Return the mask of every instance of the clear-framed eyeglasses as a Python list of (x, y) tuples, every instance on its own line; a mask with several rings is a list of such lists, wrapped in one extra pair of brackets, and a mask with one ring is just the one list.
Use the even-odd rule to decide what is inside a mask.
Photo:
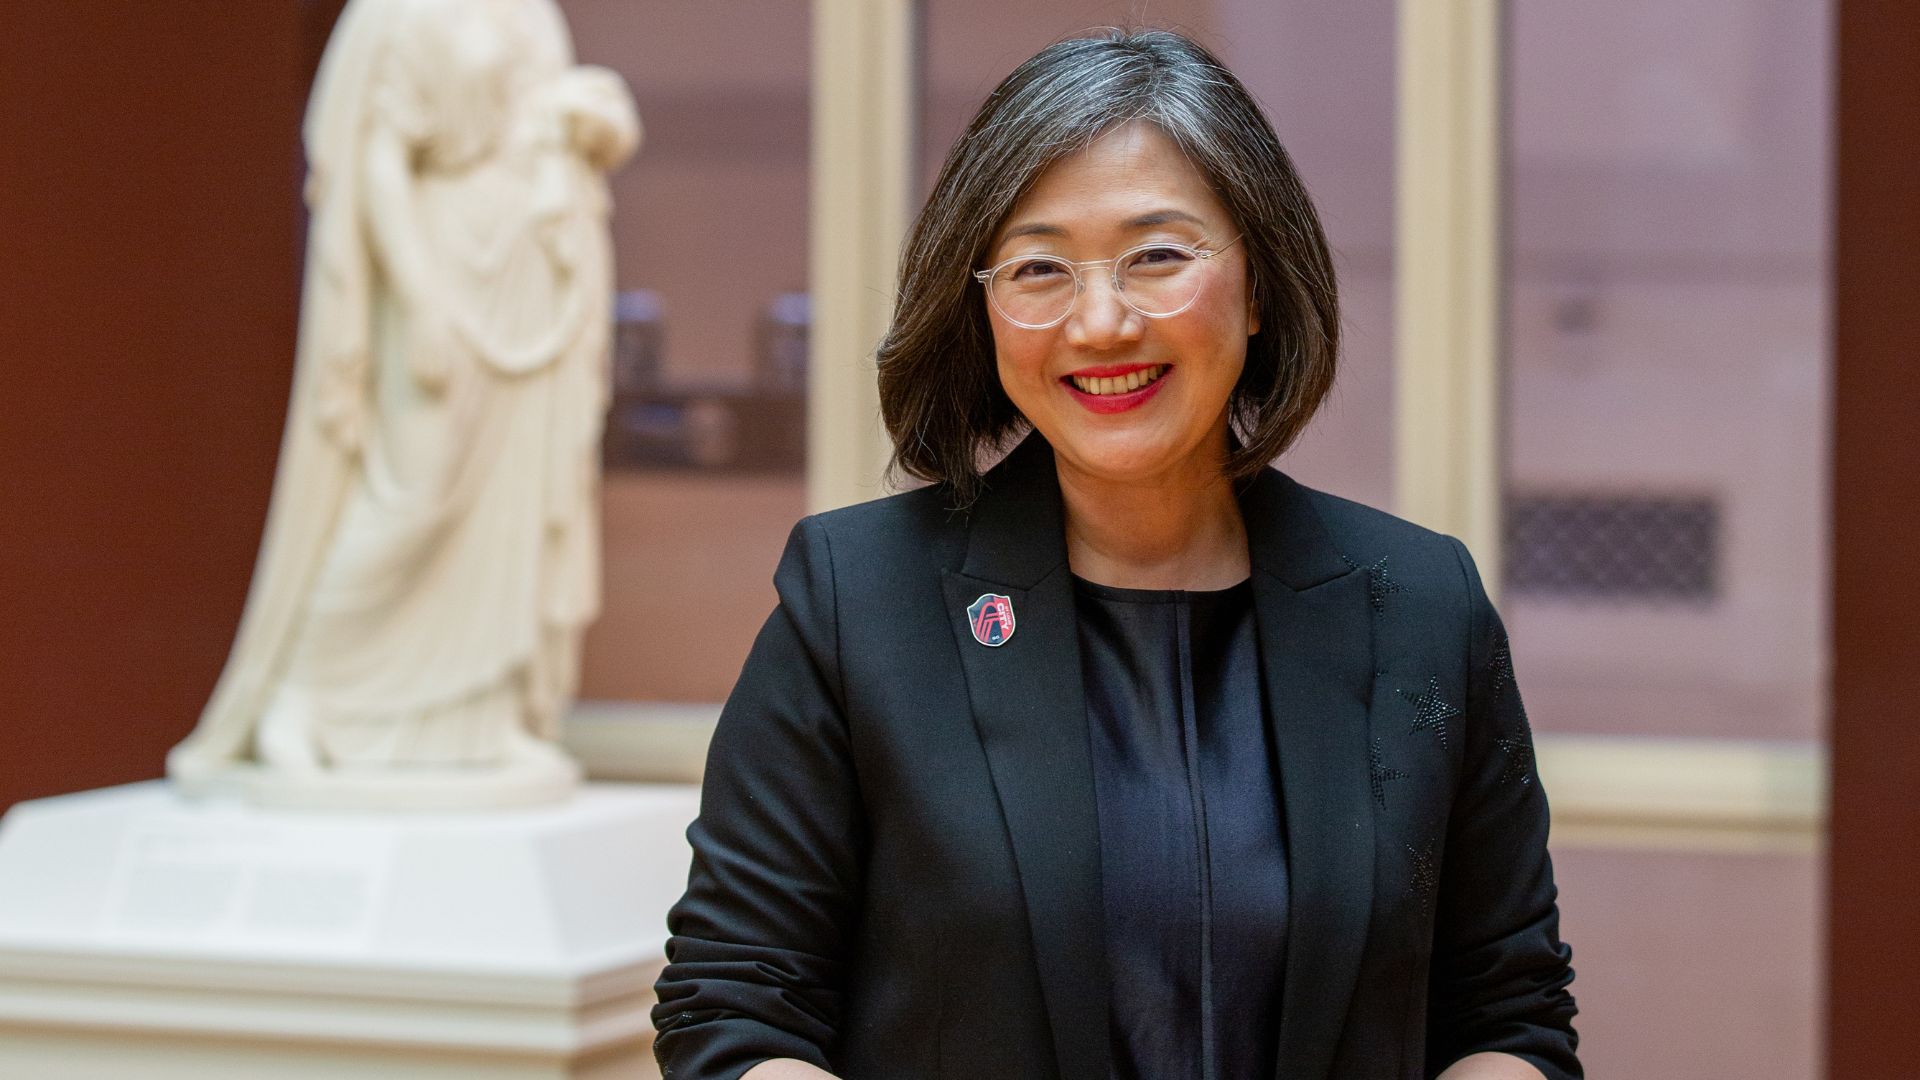
[(1005, 320), (1026, 329), (1047, 329), (1067, 319), (1085, 285), (1084, 273), (1098, 267), (1109, 267), (1112, 286), (1117, 296), (1131, 309), (1148, 318), (1165, 318), (1185, 312), (1197, 299), (1207, 276), (1205, 263), (1241, 240), (1240, 235), (1217, 247), (1156, 241), (1131, 248), (1111, 259), (1076, 262), (1045, 254), (1017, 255), (972, 275), (985, 286), (990, 304)]

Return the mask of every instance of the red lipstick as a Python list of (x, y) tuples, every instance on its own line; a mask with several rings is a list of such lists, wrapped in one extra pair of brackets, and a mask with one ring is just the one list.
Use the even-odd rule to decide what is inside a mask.
[(1091, 394), (1079, 389), (1071, 380), (1075, 375), (1084, 378), (1109, 378), (1120, 377), (1160, 365), (1138, 363), (1095, 366), (1081, 369), (1061, 378), (1060, 383), (1075, 400), (1092, 412), (1103, 414), (1119, 413), (1139, 407), (1156, 394), (1172, 374), (1173, 366), (1167, 364), (1159, 377), (1133, 391), (1113, 394)]
[(1147, 363), (1124, 363), (1092, 366), (1069, 372), (1069, 377), (1097, 378), (1110, 377), (1122, 377), (1137, 371), (1146, 370), (1158, 365)]

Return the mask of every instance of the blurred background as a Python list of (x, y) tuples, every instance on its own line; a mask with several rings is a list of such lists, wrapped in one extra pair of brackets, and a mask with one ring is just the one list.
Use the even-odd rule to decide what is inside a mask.
[[(1835, 0), (1515, 0), (1480, 4), (1497, 70), (1475, 137), (1498, 149), (1490, 291), (1475, 301), (1492, 321), (1491, 527), (1469, 537), (1500, 597), (1555, 811), (1554, 852), (1589, 1075), (1687, 1080), (1874, 1076), (1908, 998), (1888, 993), (1915, 952), (1916, 930), (1874, 921), (1903, 902), (1914, 821), (1893, 766), (1914, 761), (1898, 642), (1914, 640), (1914, 575), (1912, 305), (1896, 286), (1920, 284), (1911, 186), (1920, 21), (1907, 6)], [(291, 374), (303, 231), (299, 127), (306, 91), (341, 0), (143, 5), (80, 0), (11, 9), (0, 59), (0, 676), (0, 803), (159, 775), (163, 752), (190, 729), (226, 655), (260, 534)], [(620, 316), (605, 457), (606, 611), (588, 639), (578, 750), (602, 777), (697, 768), (703, 717), (724, 697), (773, 598), (769, 577), (790, 525), (813, 506), (808, 455), (837, 438), (809, 393), (832, 297), (811, 291), (823, 244), (838, 242), (817, 157), (835, 73), (819, 69), (821, 0), (561, 0), (583, 61), (614, 67), (631, 84), (646, 130), (640, 155), (614, 178)], [(1048, 41), (1107, 24), (1178, 27), (1215, 49), (1263, 103), (1322, 210), (1342, 275), (1346, 346), (1338, 388), (1305, 440), (1278, 463), (1307, 484), (1411, 514), (1402, 426), (1422, 410), (1401, 315), (1460, 288), (1441, 262), (1404, 260), (1406, 186), (1429, 178), (1408, 159), (1408, 67), (1436, 42), (1404, 23), (1413, 0), (902, 0), (912, 26), (897, 58), (907, 87), (904, 198), (923, 200), (948, 146), (992, 84)]]

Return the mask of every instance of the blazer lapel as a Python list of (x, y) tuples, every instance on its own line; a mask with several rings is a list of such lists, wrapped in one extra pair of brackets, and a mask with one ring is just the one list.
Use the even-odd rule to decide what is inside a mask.
[[(1051, 448), (1032, 434), (987, 479), (989, 487), (972, 509), (965, 568), (943, 577), (948, 613), (963, 663), (972, 711), (1011, 839), (1027, 909), (1038, 972), (1063, 1080), (1108, 1080), (1108, 995), (1097, 807), (1086, 723), (1075, 606), (1066, 556), (1061, 505)], [(983, 645), (973, 635), (968, 610), (984, 593), (1007, 595), (1013, 611), (1013, 633), (999, 646)]]
[[(1062, 1080), (1107, 1080), (1110, 1064), (1099, 832), (1080, 665), (1077, 619), (1064, 542), (1064, 522), (1051, 448), (1032, 434), (987, 478), (989, 488), (972, 509), (965, 566), (943, 576), (949, 619), (962, 659), (972, 711), (1013, 845)], [(1367, 779), (1367, 715), (1373, 683), (1372, 623), (1365, 572), (1344, 563), (1303, 488), (1270, 468), (1251, 480), (1239, 497), (1248, 534), (1266, 710), (1277, 748), (1289, 860), (1290, 910), (1279, 1051), (1284, 1080), (1326, 1078), (1355, 987), (1371, 912), (1374, 866), (1374, 823)], [(967, 609), (988, 592), (1009, 597), (1015, 630), (1000, 646), (982, 645), (973, 635)]]
[(1320, 1080), (1328, 1075), (1356, 982), (1370, 918), (1374, 870), (1374, 823), (1367, 776), (1367, 718), (1373, 682), (1372, 624), (1365, 573), (1344, 563), (1301, 486), (1283, 474), (1268, 468), (1251, 482), (1240, 498), (1248, 534), (1266, 710), (1277, 748), (1289, 863), (1290, 910), (1279, 1040), (1279, 1075), (1287, 1080)]

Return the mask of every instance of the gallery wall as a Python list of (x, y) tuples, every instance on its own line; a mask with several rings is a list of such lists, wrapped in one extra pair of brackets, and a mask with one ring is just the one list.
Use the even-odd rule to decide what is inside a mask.
[(1835, 436), (1833, 453), (1832, 742), (1832, 809), (1830, 818), (1827, 1073), (1831, 1078), (1896, 1078), (1914, 1075), (1910, 1033), (1920, 976), (1920, 906), (1914, 902), (1916, 853), (1920, 853), (1920, 801), (1913, 796), (1920, 769), (1920, 727), (1915, 724), (1914, 670), (1920, 651), (1920, 500), (1914, 496), (1920, 467), (1920, 373), (1913, 348), (1920, 331), (1920, 216), (1914, 196), (1920, 185), (1920, 6), (1895, 0), (1841, 0), (1837, 28), (1834, 255)]
[(241, 605), (264, 514), (291, 368), (301, 236), (298, 127), (313, 56), (309, 24), (330, 22), (332, 3), (148, 4), (66, 0), (9, 7), (0, 85), (0, 503), (0, 808), (22, 799), (158, 776), (165, 750), (189, 730), (222, 663)]

